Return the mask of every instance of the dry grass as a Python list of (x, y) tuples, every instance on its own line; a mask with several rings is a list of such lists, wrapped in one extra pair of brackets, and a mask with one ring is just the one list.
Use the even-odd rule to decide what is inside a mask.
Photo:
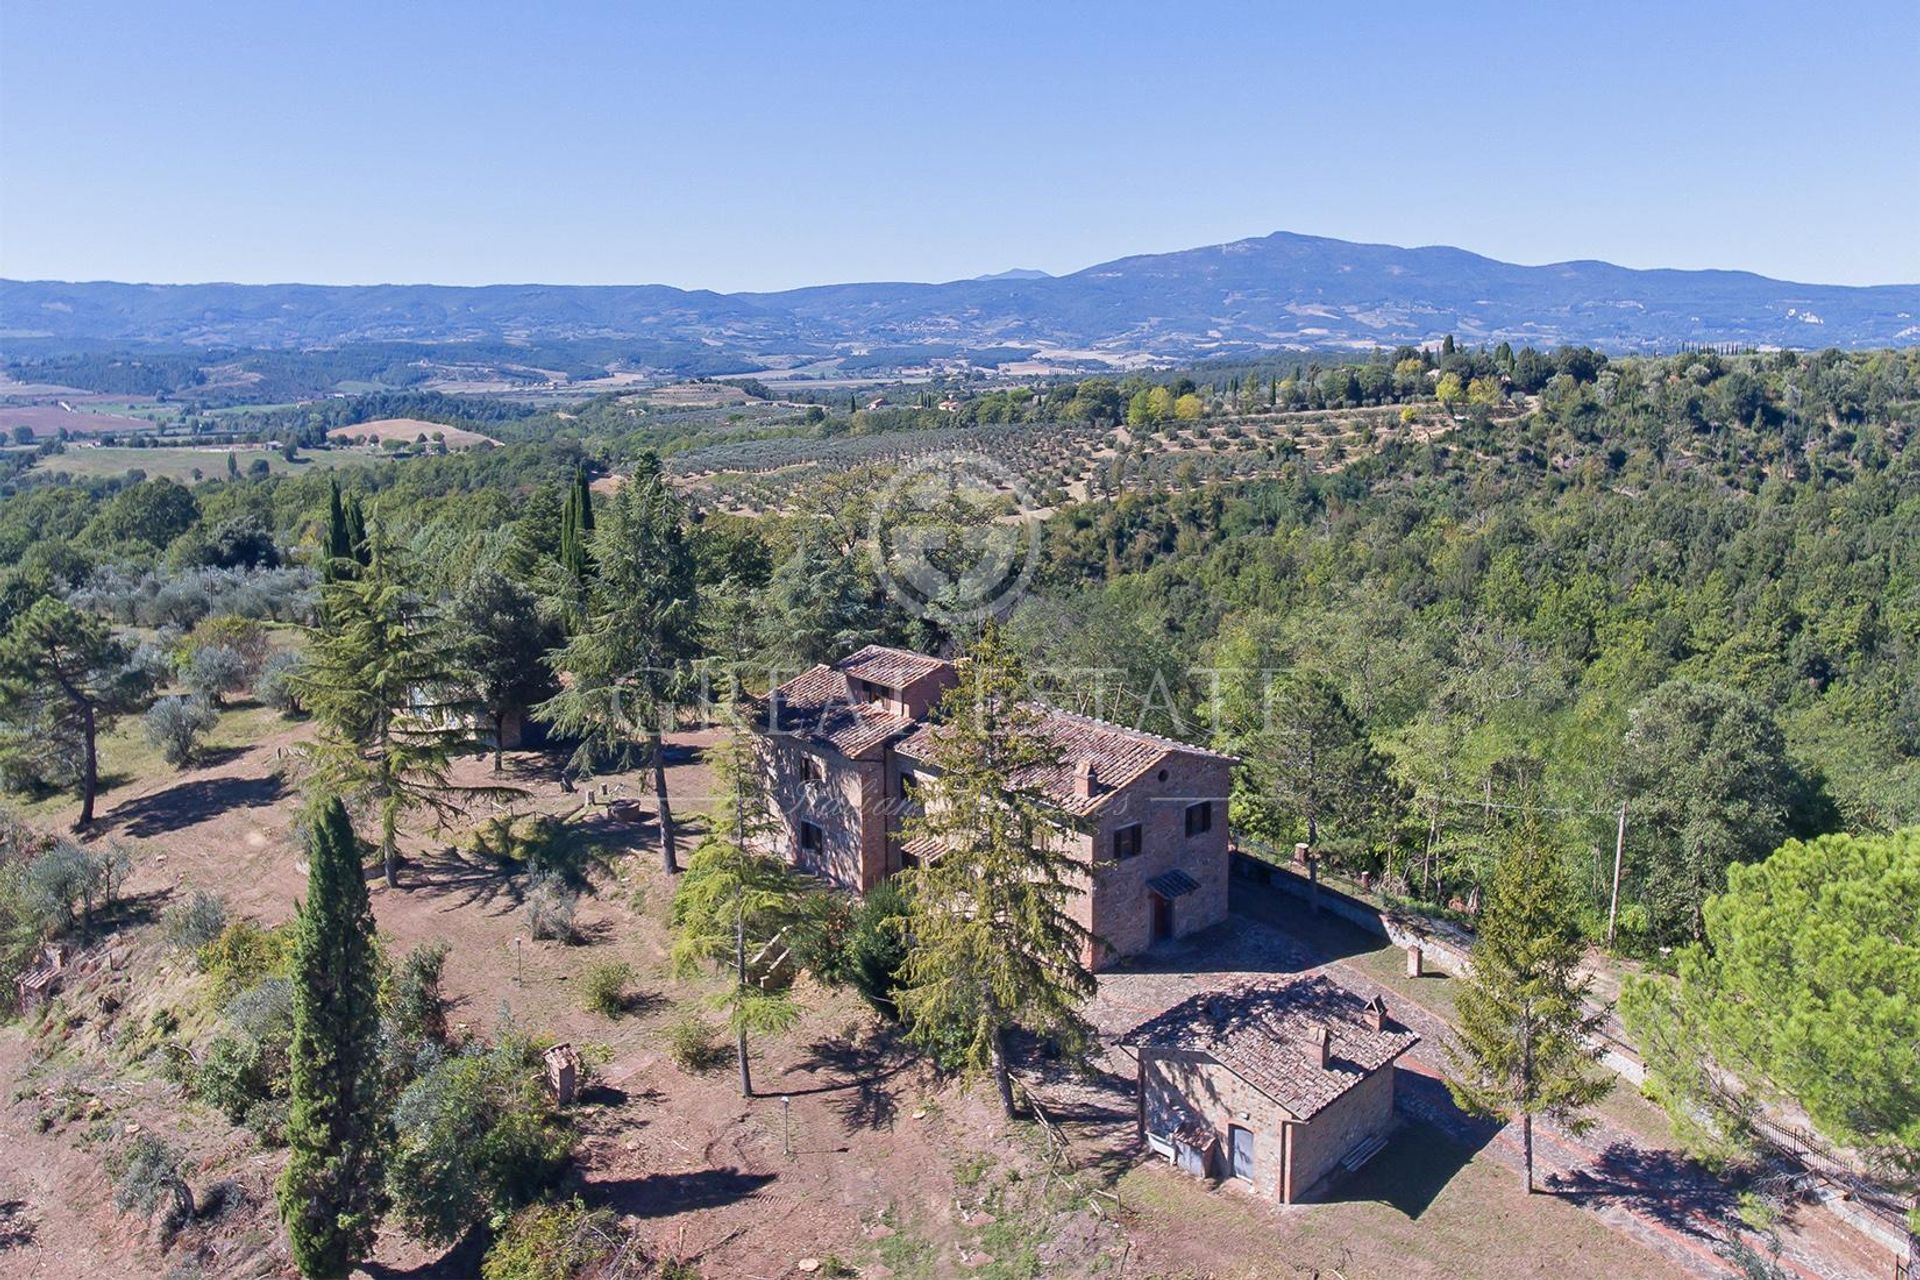
[(328, 434), (330, 440), (353, 441), (372, 440), (384, 443), (391, 440), (413, 442), (423, 436), (428, 441), (443, 440), (449, 449), (463, 449), (482, 444), (497, 445), (498, 441), (477, 432), (449, 425), (408, 418), (393, 418), (372, 421), (332, 429)]

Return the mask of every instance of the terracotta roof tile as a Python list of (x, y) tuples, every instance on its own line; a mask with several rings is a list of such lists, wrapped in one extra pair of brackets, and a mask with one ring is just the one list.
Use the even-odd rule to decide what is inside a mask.
[[(1171, 756), (1182, 753), (1231, 763), (1233, 758), (1209, 750), (1035, 702), (1029, 705), (1040, 714), (1039, 731), (1051, 745), (1057, 763), (1032, 771), (1032, 777), (1017, 780), (1021, 786), (1035, 786), (1067, 812), (1082, 817), (1095, 811), (1114, 793), (1128, 786)], [(931, 760), (932, 727), (922, 724), (895, 746), (900, 755), (920, 763)], [(1081, 797), (1076, 793), (1074, 773), (1081, 760), (1093, 761), (1096, 783), (1092, 797)]]
[(880, 645), (870, 645), (833, 664), (834, 669), (850, 677), (895, 690), (903, 689), (914, 682), (943, 669), (951, 669), (952, 664), (926, 655)]
[(845, 673), (821, 664), (782, 685), (766, 698), (755, 700), (757, 725), (762, 731), (789, 735), (816, 745), (828, 746), (851, 758), (862, 756), (913, 727), (915, 722), (874, 703), (852, 698)]
[[(1197, 995), (1133, 1029), (1120, 1038), (1122, 1044), (1173, 1049), (1206, 1055), (1274, 1100), (1299, 1119), (1309, 1119), (1363, 1080), (1386, 1067), (1420, 1040), (1417, 1035), (1388, 1019), (1381, 1030), (1372, 1029), (1366, 1001), (1319, 975), (1276, 986), (1245, 985), (1226, 991)], [(1328, 1066), (1320, 1066), (1317, 1036), (1323, 1026), (1331, 1034)]]

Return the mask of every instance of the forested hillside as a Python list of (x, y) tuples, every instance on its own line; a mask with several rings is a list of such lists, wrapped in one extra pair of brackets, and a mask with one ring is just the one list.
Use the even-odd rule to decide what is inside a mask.
[[(565, 413), (496, 412), (487, 402), (435, 401), (448, 423), (465, 403), (506, 448), (370, 464), (342, 480), (401, 542), (431, 595), (452, 598), (476, 569), (494, 567), (546, 594), (574, 473), (621, 475), (647, 450), (672, 456), (696, 504), (736, 457), (804, 477), (754, 519), (709, 510), (692, 534), (704, 604), (756, 663), (790, 669), (875, 638), (933, 647), (959, 641), (895, 606), (859, 547), (872, 494), (898, 462), (938, 449), (972, 448), (1032, 473), (1043, 445), (1097, 460), (1098, 482), (1045, 518), (1040, 573), (1010, 622), (1057, 698), (1162, 732), (1214, 740), (1244, 757), (1240, 830), (1283, 847), (1310, 836), (1348, 868), (1439, 904), (1471, 908), (1499, 822), (1517, 806), (1551, 819), (1601, 931), (1620, 805), (1627, 804), (1622, 937), (1634, 946), (1687, 938), (1728, 863), (1762, 856), (1790, 834), (1889, 828), (1920, 819), (1920, 471), (1908, 446), (1920, 397), (1920, 356), (1910, 353), (1666, 357), (1648, 361), (1461, 348), (1349, 366), (1202, 368), (1163, 379), (1047, 384), (969, 395), (960, 406), (660, 415), (613, 396)], [(191, 490), (164, 480), (51, 483), (32, 471), (0, 503), (0, 624), (12, 626), (40, 594), (61, 594), (122, 624), (185, 628), (211, 612), (296, 617), (313, 606), (296, 566), (314, 562), (330, 483), (319, 473), (210, 481)], [(15, 786), (58, 785), (62, 770), (15, 757)], [(353, 400), (316, 408), (328, 422), (355, 417)]]

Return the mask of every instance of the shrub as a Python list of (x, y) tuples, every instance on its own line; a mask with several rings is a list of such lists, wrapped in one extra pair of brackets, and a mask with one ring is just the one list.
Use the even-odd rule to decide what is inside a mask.
[(715, 1069), (727, 1060), (727, 1051), (718, 1041), (716, 1031), (710, 1023), (693, 1013), (687, 1013), (677, 1020), (668, 1030), (668, 1052), (674, 1062), (684, 1070), (695, 1073), (704, 1073)]
[(410, 1233), (431, 1244), (449, 1244), (481, 1220), (512, 1212), (534, 1201), (559, 1179), (571, 1157), (572, 1133), (545, 1090), (539, 1055), (530, 1041), (514, 1035), (490, 1050), (465, 1053), (436, 1064), (403, 1091), (393, 1113), (394, 1137), (387, 1164), (387, 1187), (395, 1215)]
[(264, 929), (250, 920), (241, 919), (230, 922), (213, 941), (202, 948), (197, 957), (200, 969), (213, 978), (216, 998), (223, 1002), (271, 977), (287, 977), (291, 960), (291, 932), (286, 928)]
[(116, 1157), (115, 1204), (122, 1211), (133, 1211), (150, 1216), (163, 1201), (170, 1205), (165, 1227), (167, 1235), (194, 1216), (194, 1204), (191, 1191), (180, 1171), (181, 1156), (175, 1148), (150, 1133), (141, 1133)]
[(608, 1261), (620, 1246), (618, 1218), (609, 1209), (588, 1210), (578, 1198), (569, 1202), (531, 1205), (518, 1211), (501, 1230), (481, 1263), (481, 1280), (580, 1280)]
[(211, 706), (197, 697), (168, 696), (158, 699), (143, 716), (143, 726), (147, 741), (160, 750), (167, 763), (176, 768), (187, 766), (197, 756), (200, 737), (214, 728), (218, 718)]
[(185, 641), (189, 660), (195, 650), (208, 647), (224, 648), (240, 656), (248, 679), (257, 674), (268, 655), (269, 641), (267, 630), (259, 621), (230, 614), (221, 614), (204, 619), (195, 625)]
[(556, 940), (571, 943), (577, 940), (574, 919), (578, 894), (557, 877), (542, 876), (534, 878), (526, 899), (529, 927), (534, 938)]
[(193, 649), (183, 672), (183, 681), (193, 693), (214, 706), (219, 706), (226, 694), (239, 691), (247, 687), (250, 677), (247, 661), (240, 652), (224, 645), (199, 645)]
[(905, 893), (896, 880), (888, 879), (876, 886), (855, 910), (843, 944), (841, 971), (862, 997), (876, 1011), (893, 1020), (899, 1017), (895, 996), (902, 984), (901, 972), (907, 957), (904, 927), (908, 904)]
[(444, 1044), (448, 1041), (447, 1002), (441, 990), (444, 965), (452, 947), (442, 940), (415, 946), (389, 975), (382, 995), (395, 1038), (411, 1049), (427, 1044)]
[(611, 1018), (616, 1018), (626, 1011), (628, 1003), (627, 988), (634, 975), (633, 967), (625, 961), (607, 960), (588, 968), (582, 983), (582, 1002), (587, 1010)]
[[(247, 1124), (269, 1142), (277, 1142), (284, 1123), (284, 1103), (289, 1081), (289, 1056), (292, 1033), (292, 986), (287, 978), (274, 976), (230, 1000), (225, 1012), (229, 1029), (216, 1036), (193, 1073), (192, 1090), (197, 1098), (223, 1112), (231, 1122)], [(270, 1109), (275, 1102), (283, 1104), (277, 1117)]]
[(202, 890), (195, 892), (189, 900), (167, 910), (162, 917), (162, 928), (167, 941), (174, 948), (197, 953), (220, 936), (227, 924), (227, 909), (223, 898), (216, 894)]
[(262, 704), (289, 716), (297, 715), (302, 712), (296, 680), (302, 665), (298, 655), (290, 652), (279, 652), (271, 655), (265, 660), (253, 685), (253, 697)]

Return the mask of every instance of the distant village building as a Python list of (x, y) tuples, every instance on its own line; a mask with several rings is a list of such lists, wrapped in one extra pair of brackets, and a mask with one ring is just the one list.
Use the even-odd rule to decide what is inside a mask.
[(1357, 1169), (1383, 1147), (1395, 1119), (1395, 1063), (1420, 1037), (1391, 1020), (1383, 1000), (1365, 1001), (1321, 975), (1273, 986), (1249, 986), (1194, 997), (1131, 1030), (1119, 1041), (1137, 1051), (1137, 1103), (1140, 1131), (1152, 1150), (1197, 1175), (1242, 1181), (1261, 1196), (1284, 1203), (1298, 1203), (1338, 1171)]
[[(1058, 762), (1029, 781), (1058, 807), (1069, 845), (1086, 871), (1073, 915), (1104, 944), (1082, 959), (1093, 968), (1219, 923), (1227, 915), (1228, 839), (1226, 801), (1234, 759), (1216, 752), (1037, 703), (1042, 735)], [(777, 811), (776, 852), (794, 864), (847, 889), (864, 893), (889, 876), (940, 852), (904, 834), (915, 788), (931, 777), (931, 714), (958, 676), (952, 662), (884, 646), (870, 646), (836, 663), (820, 665), (773, 690), (756, 711), (772, 803)]]

